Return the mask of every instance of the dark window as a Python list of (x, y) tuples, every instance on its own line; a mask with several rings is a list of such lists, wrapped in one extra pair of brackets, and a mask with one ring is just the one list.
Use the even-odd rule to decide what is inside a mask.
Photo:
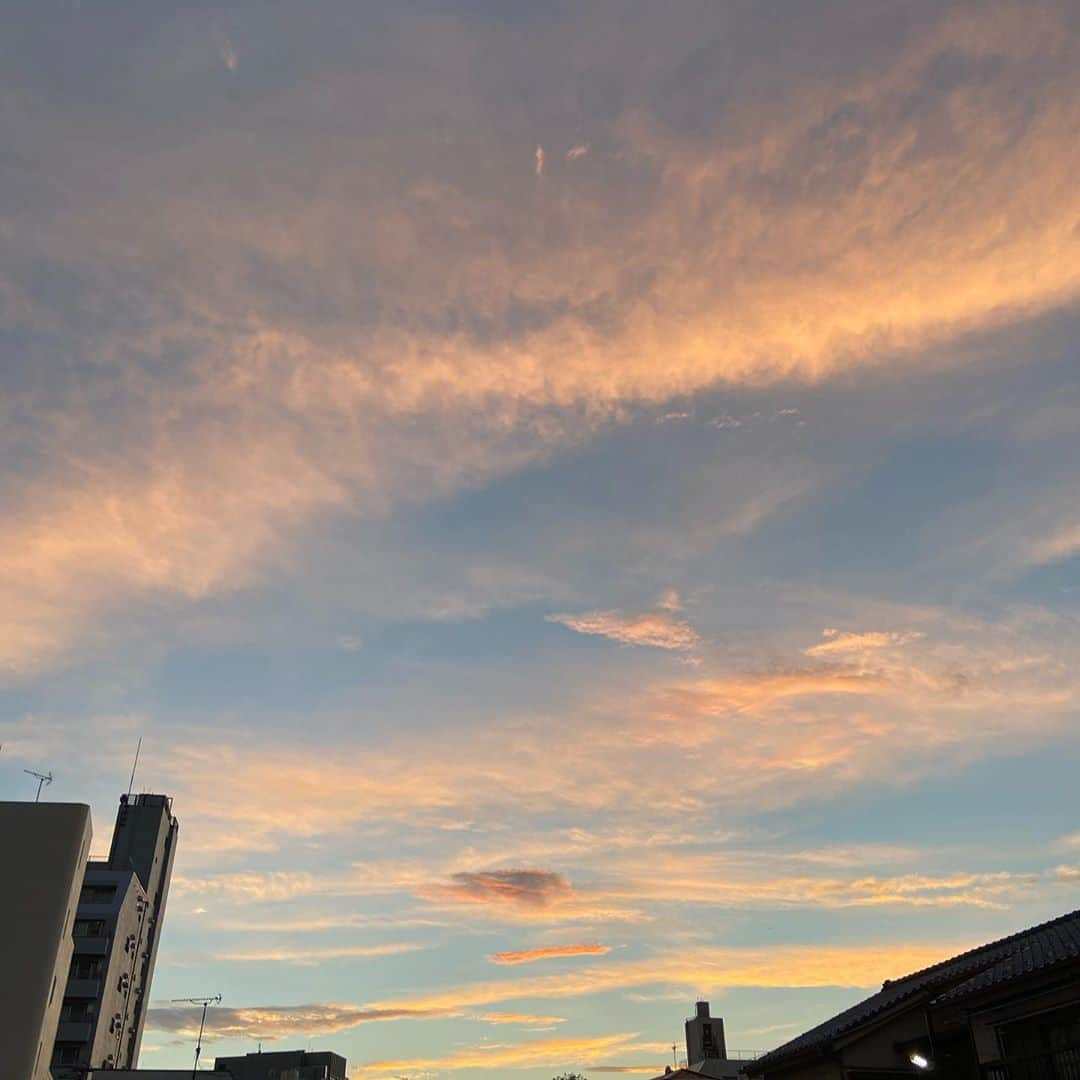
[(104, 935), (106, 924), (104, 919), (89, 919), (77, 918), (74, 925), (73, 934), (74, 938), (89, 937), (99, 937)]
[(95, 1015), (95, 1001), (91, 999), (85, 999), (71, 998), (64, 1001), (61, 1011), (61, 1019), (65, 1021), (78, 1022), (89, 1020)]
[(77, 979), (94, 979), (101, 977), (103, 965), (103, 957), (86, 957), (76, 956), (72, 961), (70, 977)]
[(80, 896), (80, 904), (111, 904), (116, 894), (116, 886), (111, 884), (89, 884), (83, 886)]
[(58, 1043), (55, 1048), (53, 1058), (53, 1064), (60, 1065), (75, 1065), (79, 1063), (80, 1053), (82, 1048), (81, 1044), (66, 1044)]

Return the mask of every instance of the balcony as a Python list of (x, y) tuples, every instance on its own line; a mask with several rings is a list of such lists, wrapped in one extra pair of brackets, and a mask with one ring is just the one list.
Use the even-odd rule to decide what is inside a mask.
[(106, 956), (109, 952), (110, 936), (76, 936), (74, 940), (74, 951), (76, 955)]
[(92, 1023), (88, 1021), (61, 1021), (57, 1029), (56, 1042), (75, 1043), (88, 1043), (92, 1034)]
[(983, 1064), (981, 1069), (983, 1080), (1080, 1080), (1080, 1045), (1075, 1045), (1036, 1055), (1006, 1059)]

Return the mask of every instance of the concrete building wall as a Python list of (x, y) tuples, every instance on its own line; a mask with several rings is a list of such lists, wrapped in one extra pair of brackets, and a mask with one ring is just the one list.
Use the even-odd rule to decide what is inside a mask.
[(137, 1064), (142, 1041), (151, 984), (156, 964), (179, 831), (179, 823), (173, 815), (171, 797), (155, 794), (140, 794), (130, 801), (122, 798), (108, 860), (113, 868), (134, 869), (146, 893), (149, 904), (140, 948), (139, 963), (131, 999), (130, 1027), (134, 1028), (129, 1048), (118, 1062), (120, 1066), (134, 1068)]
[(52, 1058), (56, 1080), (81, 1079), (86, 1069), (135, 1069), (138, 1063), (146, 1011), (162, 925), (179, 826), (171, 811), (171, 800), (161, 795), (140, 795), (132, 799), (122, 796), (108, 859), (86, 864), (76, 923), (75, 958), (64, 994), (65, 1021), (60, 1026)]
[[(57, 1036), (58, 1046), (81, 1035), (85, 1061), (97, 1066), (106, 1066), (126, 1060), (127, 1046), (134, 1037), (132, 997), (138, 986), (139, 955), (148, 908), (147, 897), (136, 875), (131, 871), (114, 871), (99, 863), (90, 863), (86, 870), (78, 915), (80, 920), (104, 920), (108, 944), (95, 994), (82, 994), (88, 989), (73, 977), (65, 992), (65, 1006), (77, 1014), (85, 1004), (91, 1016), (90, 1030), (81, 1032), (61, 1026)], [(108, 900), (94, 896), (108, 890), (113, 894)]]
[(0, 892), (0, 951), (4, 955), (3, 977), (0, 981), (0, 1044), (4, 1053), (6, 1075), (33, 1080), (50, 1080), (51, 1052), (59, 1021), (72, 950), (72, 928), (92, 833), (90, 810), (85, 804), (4, 802), (0, 804), (0, 863), (6, 870), (7, 885)]

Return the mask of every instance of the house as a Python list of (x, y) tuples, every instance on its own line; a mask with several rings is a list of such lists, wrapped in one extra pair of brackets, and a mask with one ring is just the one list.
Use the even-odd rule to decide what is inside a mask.
[(899, 979), (885, 981), (880, 991), (745, 1066), (751, 1080), (889, 1080), (932, 1072), (935, 1080), (1080, 1080), (1080, 910), (969, 951)]

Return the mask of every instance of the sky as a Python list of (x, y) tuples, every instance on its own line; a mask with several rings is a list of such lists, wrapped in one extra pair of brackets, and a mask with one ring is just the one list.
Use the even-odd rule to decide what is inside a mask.
[(179, 1068), (191, 1062), (199, 1014), (169, 999), (215, 994), (203, 1056), (309, 1046), (345, 1054), (354, 1080), (548, 1080), (557, 1073), (661, 1072), (699, 996), (724, 1018), (732, 1050), (765, 1051), (907, 971), (1080, 905), (1080, 27), (1080, 6), (1067, 0), (615, 2), (7, 0), (0, 30), (0, 798), (33, 798), (29, 769), (54, 773), (42, 799), (90, 802), (101, 853), (141, 738), (136, 790), (169, 793), (182, 826), (142, 1065)]

